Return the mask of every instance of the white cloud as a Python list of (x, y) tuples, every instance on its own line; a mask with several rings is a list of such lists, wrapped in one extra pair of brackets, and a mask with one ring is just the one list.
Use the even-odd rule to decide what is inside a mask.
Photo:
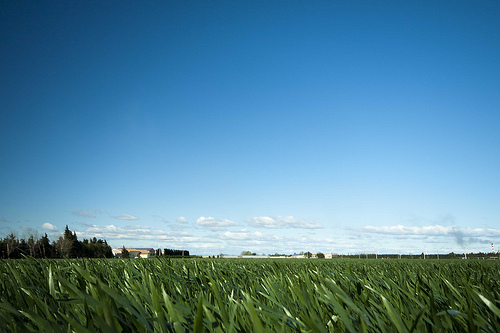
[(158, 230), (152, 229), (148, 226), (138, 225), (130, 225), (123, 227), (112, 225), (108, 225), (100, 226), (94, 225), (89, 227), (83, 232), (77, 232), (78, 235), (92, 235), (92, 237), (105, 237), (111, 239), (139, 239), (162, 238), (166, 236), (171, 236), (176, 235), (163, 230)]
[(289, 254), (298, 253), (302, 251), (310, 251), (315, 253), (319, 252), (330, 253), (334, 248), (339, 249), (339, 246), (345, 247), (350, 245), (351, 241), (338, 240), (327, 237), (317, 237), (292, 235), (276, 235), (258, 231), (254, 231), (243, 229), (236, 231), (227, 231), (219, 235), (219, 239), (225, 244), (224, 251), (231, 254), (237, 254), (249, 250), (253, 252), (271, 254), (277, 253), (284, 254)]
[(56, 231), (58, 230), (57, 227), (49, 223), (45, 223), (41, 225), (40, 228), (47, 231)]
[(221, 234), (217, 235), (224, 245), (222, 252), (228, 254), (238, 254), (244, 251), (250, 251), (258, 253), (274, 253), (280, 249), (282, 249), (285, 244), (290, 243), (290, 240), (278, 236), (264, 233), (259, 231), (250, 231), (246, 229), (244, 229), (237, 231), (227, 231)]
[(280, 240), (280, 236), (272, 235), (265, 234), (261, 232), (251, 232), (245, 229), (243, 229), (239, 231), (227, 231), (220, 235), (220, 239), (239, 241), (245, 240), (256, 241), (276, 241)]
[(423, 240), (426, 243), (434, 243), (434, 244), (450, 242), (455, 244), (462, 248), (466, 247), (485, 248), (480, 244), (487, 244), (491, 242), (496, 242), (500, 237), (500, 230), (495, 229), (469, 228), (462, 228), (455, 226), (449, 226), (435, 225), (420, 227), (398, 225), (396, 226), (383, 226), (379, 227), (369, 226), (364, 227), (363, 230), (371, 234), (386, 235), (393, 238), (408, 241), (415, 239)]
[(438, 225), (419, 227), (398, 225), (396, 226), (384, 226), (380, 227), (368, 226), (362, 228), (366, 231), (372, 233), (395, 235), (415, 235), (438, 236), (451, 236), (456, 237), (457, 234), (467, 237), (496, 237), (500, 236), (500, 230), (492, 229), (483, 229), (479, 228), (473, 229), (469, 227), (467, 228), (460, 228), (456, 226), (444, 226)]
[(163, 248), (170, 248), (191, 250), (193, 249), (216, 248), (220, 247), (220, 241), (213, 237), (206, 237), (194, 236), (186, 232), (170, 232), (158, 229), (153, 229), (148, 226), (132, 225), (121, 227), (113, 225), (108, 225), (100, 226), (94, 225), (87, 228), (82, 232), (76, 232), (79, 238), (92, 238), (94, 237), (107, 240), (110, 245), (114, 247), (129, 246)]
[(240, 224), (237, 223), (226, 219), (222, 220), (217, 220), (212, 217), (205, 217), (201, 216), (203, 217), (198, 218), (196, 222), (196, 224), (200, 226), (213, 231), (232, 226), (236, 226)]
[(251, 226), (257, 227), (274, 228), (284, 228), (283, 224), (271, 217), (267, 217), (265, 216), (263, 217), (254, 217), (247, 220), (248, 224)]
[(82, 217), (91, 218), (95, 218), (96, 216), (90, 213), (83, 210), (78, 210), (80, 211), (73, 211), (73, 215)]
[(180, 216), (175, 220), (179, 223), (187, 223), (187, 219), (185, 217), (181, 216)]
[(115, 216), (114, 218), (122, 220), (138, 220), (138, 217), (136, 217), (131, 215), (125, 214), (121, 214), (123, 215)]
[[(186, 227), (190, 224), (177, 221), (168, 225), (162, 224), (166, 229), (144, 225), (123, 225), (122, 223), (99, 226), (95, 225), (81, 225), (83, 231), (77, 232), (79, 239), (96, 237), (107, 240), (112, 247), (119, 247), (123, 246), (186, 249), (192, 254), (200, 254), (213, 255), (221, 253), (228, 254), (239, 254), (243, 251), (250, 251), (258, 253), (297, 253), (301, 251), (350, 254), (411, 252), (416, 253), (435, 251), (446, 252), (456, 251), (465, 247), (457, 247), (458, 237), (462, 237), (467, 249), (476, 251), (485, 249), (484, 241), (490, 239), (495, 243), (500, 242), (500, 231), (492, 229), (478, 229), (451, 227), (436, 225), (421, 227), (401, 226), (368, 226), (362, 229), (345, 231), (338, 228), (331, 228), (327, 230), (301, 229), (292, 229), (297, 220), (292, 217), (270, 217), (257, 220), (260, 224), (267, 222), (276, 229), (262, 227), (261, 229), (249, 228), (234, 228), (238, 223), (228, 220), (218, 220), (212, 217), (201, 217), (196, 220), (197, 228), (183, 229), (171, 229), (172, 226)], [(290, 225), (290, 229), (279, 229), (284, 225)]]
[(397, 225), (395, 226), (380, 226), (382, 227), (367, 226), (363, 228), (366, 231), (372, 233), (386, 234), (395, 235), (446, 235), (454, 228), (450, 226), (446, 227), (439, 225), (420, 227)]
[(88, 237), (92, 237), (103, 238), (107, 240), (136, 240), (159, 239), (169, 234), (165, 231), (161, 230), (154, 230), (147, 226), (135, 225), (131, 225), (123, 227), (119, 227), (114, 225), (108, 225), (100, 226), (94, 225), (89, 227), (83, 232), (77, 232), (77, 235), (85, 238)]
[(434, 237), (429, 237), (426, 239), (426, 243), (439, 243), (441, 242), (438, 238)]
[(266, 216), (261, 217), (254, 217), (247, 220), (247, 222), (250, 226), (257, 227), (272, 228), (279, 229), (290, 228), (313, 229), (324, 228), (321, 224), (316, 222), (312, 220), (301, 219), (297, 219), (292, 216), (278, 216), (274, 217)]

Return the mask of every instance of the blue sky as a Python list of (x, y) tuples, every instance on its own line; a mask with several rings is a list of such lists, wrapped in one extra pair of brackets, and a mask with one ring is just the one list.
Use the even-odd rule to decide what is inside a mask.
[(500, 91), (500, 6), (496, 1), (389, 2), (220, 1), (160, 2), (2, 2), (0, 18), (0, 238), (12, 232), (19, 235), (48, 233), (54, 241), (67, 225), (82, 238), (104, 238), (113, 246), (181, 248), (196, 254), (236, 254), (249, 249), (258, 253), (322, 252), (347, 253), (383, 252), (399, 253), (486, 251), (500, 244)]

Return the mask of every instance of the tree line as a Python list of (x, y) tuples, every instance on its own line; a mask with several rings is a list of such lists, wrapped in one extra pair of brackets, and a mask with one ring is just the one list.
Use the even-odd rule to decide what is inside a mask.
[[(167, 257), (171, 258), (182, 257), (188, 257), (190, 256), (189, 251), (185, 250), (163, 249), (165, 250), (159, 249), (158, 249), (154, 251), (154, 256), (157, 257)], [(121, 253), (120, 257), (123, 258), (129, 258), (130, 256), (130, 252), (127, 248), (123, 247)]]
[(162, 252), (162, 249), (157, 249), (155, 252), (156, 256), (158, 257), (162, 256), (173, 257), (188, 257), (190, 256), (189, 251), (185, 250), (165, 249)]
[(20, 239), (12, 233), (3, 239), (0, 239), (0, 254), (2, 259), (18, 259), (24, 256), (28, 256), (36, 258), (113, 258), (112, 250), (105, 240), (97, 239), (95, 237), (91, 239), (83, 239), (83, 241), (79, 241), (75, 232), (71, 232), (67, 225), (63, 234), (55, 241), (51, 243), (46, 233), (42, 237), (38, 238), (32, 235), (26, 239), (22, 238)]

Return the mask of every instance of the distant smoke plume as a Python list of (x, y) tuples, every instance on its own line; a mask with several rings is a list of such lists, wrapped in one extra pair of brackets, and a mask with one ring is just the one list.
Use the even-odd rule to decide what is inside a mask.
[(454, 226), (450, 232), (448, 233), (449, 235), (454, 237), (456, 242), (459, 246), (464, 247), (469, 244), (477, 243), (482, 244), (486, 244), (490, 243), (490, 240), (483, 239), (470, 237), (466, 239), (464, 236), (463, 232), (458, 228)]
[(463, 232), (458, 228), (453, 226), (452, 231), (449, 232), (449, 235), (453, 236), (458, 245), (462, 247), (466, 245), (466, 242), (463, 236)]
[(488, 244), (492, 243), (491, 242), (490, 240), (475, 238), (469, 238), (468, 241), (470, 243)]

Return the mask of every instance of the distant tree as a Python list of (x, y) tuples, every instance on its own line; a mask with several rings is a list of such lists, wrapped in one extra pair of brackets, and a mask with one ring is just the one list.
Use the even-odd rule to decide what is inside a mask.
[(17, 237), (14, 233), (10, 233), (4, 240), (4, 241), (6, 248), (6, 257), (9, 258), (19, 258), (19, 250), (18, 252), (19, 245), (19, 241)]
[(307, 258), (311, 258), (312, 257), (312, 253), (308, 251), (304, 253), (304, 256)]
[(130, 255), (128, 250), (123, 246), (121, 254), (121, 258), (129, 258)]
[(325, 257), (325, 256), (322, 252), (318, 252), (316, 255), (317, 258), (320, 259), (324, 259)]
[(3, 259), (7, 258), (6, 253), (6, 244), (5, 240), (0, 238), (0, 250), (1, 258)]
[(29, 256), (34, 257), (39, 257), (38, 253), (36, 253), (36, 243), (38, 242), (33, 235), (30, 235), (28, 239), (27, 244), (29, 251)]
[(40, 239), (37, 243), (38, 250), (40, 254), (40, 257), (45, 258), (54, 258), (56, 255), (55, 251), (50, 243), (50, 242), (46, 233)]
[(97, 258), (113, 258), (112, 250), (105, 240), (98, 239), (95, 237), (90, 240), (85, 239), (81, 242), (83, 255), (84, 257)]
[(25, 239), (21, 238), (19, 242), (18, 253), (19, 251), (19, 257), (22, 257), (23, 253), (25, 255), (29, 255), (29, 246)]
[(24, 255), (30, 256), (36, 258), (58, 258), (62, 257), (73, 258), (83, 257), (110, 258), (113, 256), (111, 247), (103, 240), (94, 238), (90, 240), (84, 239), (81, 243), (77, 238), (76, 232), (71, 232), (67, 225), (64, 234), (56, 241), (52, 245), (46, 233), (40, 238), (36, 232), (35, 235), (25, 235), (24, 238), (19, 239), (16, 235), (12, 233), (3, 239), (0, 239), (0, 258), (20, 258)]
[(63, 236), (59, 237), (59, 238), (55, 243), (56, 248), (59, 252), (61, 256), (71, 258), (84, 257), (83, 245), (78, 241), (77, 237), (76, 232), (74, 233), (70, 231), (67, 225), (66, 226)]
[(247, 256), (252, 255), (256, 255), (256, 254), (255, 252), (247, 251), (243, 251), (242, 250), (241, 255)]
[(188, 257), (190, 256), (189, 251), (185, 250), (184, 250), (165, 249), (164, 248), (163, 255), (163, 256), (172, 257)]

